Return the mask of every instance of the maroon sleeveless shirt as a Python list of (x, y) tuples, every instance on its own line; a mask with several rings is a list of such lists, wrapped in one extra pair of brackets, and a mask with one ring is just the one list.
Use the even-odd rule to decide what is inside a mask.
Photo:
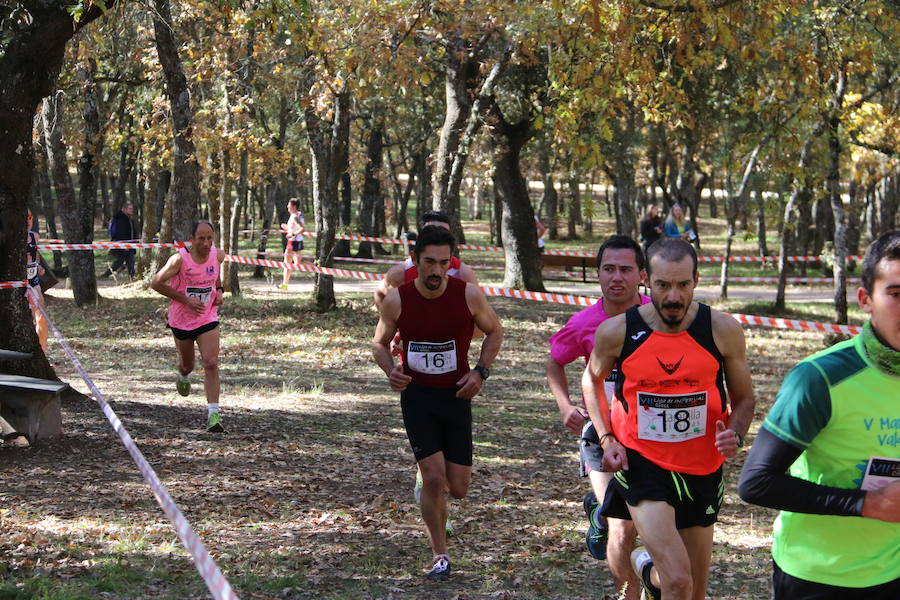
[(403, 363), (404, 373), (412, 377), (411, 383), (424, 386), (440, 388), (455, 388), (457, 381), (469, 372), (468, 353), (474, 329), (474, 320), (466, 301), (466, 281), (448, 275), (447, 285), (443, 294), (437, 298), (429, 299), (422, 296), (415, 286), (415, 282), (405, 283), (398, 288), (401, 300), (401, 312), (397, 322), (400, 335), (403, 340)]

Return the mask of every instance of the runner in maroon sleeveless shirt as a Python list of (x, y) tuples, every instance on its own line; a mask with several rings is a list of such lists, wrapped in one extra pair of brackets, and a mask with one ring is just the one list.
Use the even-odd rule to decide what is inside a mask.
[[(420, 506), (434, 556), (428, 579), (441, 581), (449, 578), (450, 568), (445, 527), (447, 508), (445, 490), (458, 500), (466, 496), (471, 476), (472, 454), (471, 399), (478, 393), (501, 346), (502, 330), (500, 323), (482, 291), (478, 287), (447, 275), (454, 245), (453, 237), (446, 229), (428, 226), (424, 228), (417, 239), (414, 255), (419, 274), (417, 279), (389, 291), (380, 307), (380, 317), (373, 342), (373, 356), (387, 377), (392, 389), (401, 393), (401, 405), (407, 434), (423, 480)], [(468, 361), (468, 351), (475, 325), (485, 333), (477, 365), (471, 370)], [(403, 363), (395, 365), (390, 347), (391, 341), (398, 330), (402, 339)]]

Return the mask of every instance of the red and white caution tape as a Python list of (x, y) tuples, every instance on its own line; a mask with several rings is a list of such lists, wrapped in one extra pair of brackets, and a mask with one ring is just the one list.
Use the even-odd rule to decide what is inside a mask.
[(799, 330), (812, 332), (833, 333), (849, 335), (856, 335), (863, 331), (861, 327), (839, 324), (834, 324), (806, 321), (749, 315), (730, 313), (724, 313), (733, 317), (739, 322), (743, 324), (770, 328)]
[(243, 264), (249, 264), (300, 271), (318, 273), (339, 277), (361, 279), (375, 281), (380, 281), (384, 278), (382, 274), (371, 273), (341, 269), (322, 267), (318, 267), (309, 263), (291, 264), (280, 261), (261, 259), (230, 255), (225, 255), (225, 261)]
[[(835, 283), (833, 278), (819, 277), (790, 277), (786, 279), (786, 283), (791, 284)], [(751, 283), (778, 283), (779, 279), (776, 277), (732, 277), (728, 276), (728, 282)], [(699, 277), (700, 281), (718, 282), (721, 279), (717, 277)], [(858, 278), (847, 278), (847, 283), (858, 283), (862, 280)]]
[(40, 244), (36, 247), (40, 250), (94, 250), (150, 248), (180, 248), (189, 246), (185, 242), (163, 243), (120, 242), (94, 242), (90, 243), (64, 243)]
[(6, 289), (25, 288), (29, 287), (27, 281), (11, 281), (9, 282), (0, 282), (0, 289)]
[(180, 510), (117, 416), (82, 365), (61, 333), (47, 314), (40, 302), (31, 297), (32, 292), (29, 288), (27, 295), (31, 304), (39, 309), (69, 359), (91, 391), (93, 396), (134, 461), (167, 517), (175, 526), (176, 532), (193, 559), (196, 567), (215, 600), (237, 600), (237, 596), (206, 548)]

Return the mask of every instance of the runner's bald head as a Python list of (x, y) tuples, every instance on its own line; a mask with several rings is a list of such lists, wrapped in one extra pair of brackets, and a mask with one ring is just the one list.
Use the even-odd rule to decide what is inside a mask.
[(676, 238), (661, 238), (655, 242), (648, 248), (646, 256), (646, 270), (649, 276), (652, 274), (653, 259), (657, 258), (665, 262), (676, 263), (681, 261), (686, 257), (690, 256), (693, 264), (693, 275), (697, 274), (698, 257), (692, 245), (682, 239)]

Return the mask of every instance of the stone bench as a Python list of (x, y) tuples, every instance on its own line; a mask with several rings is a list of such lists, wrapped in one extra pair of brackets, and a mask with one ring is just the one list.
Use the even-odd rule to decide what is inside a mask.
[(60, 393), (70, 388), (67, 383), (23, 376), (0, 374), (0, 417), (8, 423), (14, 431), (25, 434), (31, 442), (57, 437), (62, 433)]

